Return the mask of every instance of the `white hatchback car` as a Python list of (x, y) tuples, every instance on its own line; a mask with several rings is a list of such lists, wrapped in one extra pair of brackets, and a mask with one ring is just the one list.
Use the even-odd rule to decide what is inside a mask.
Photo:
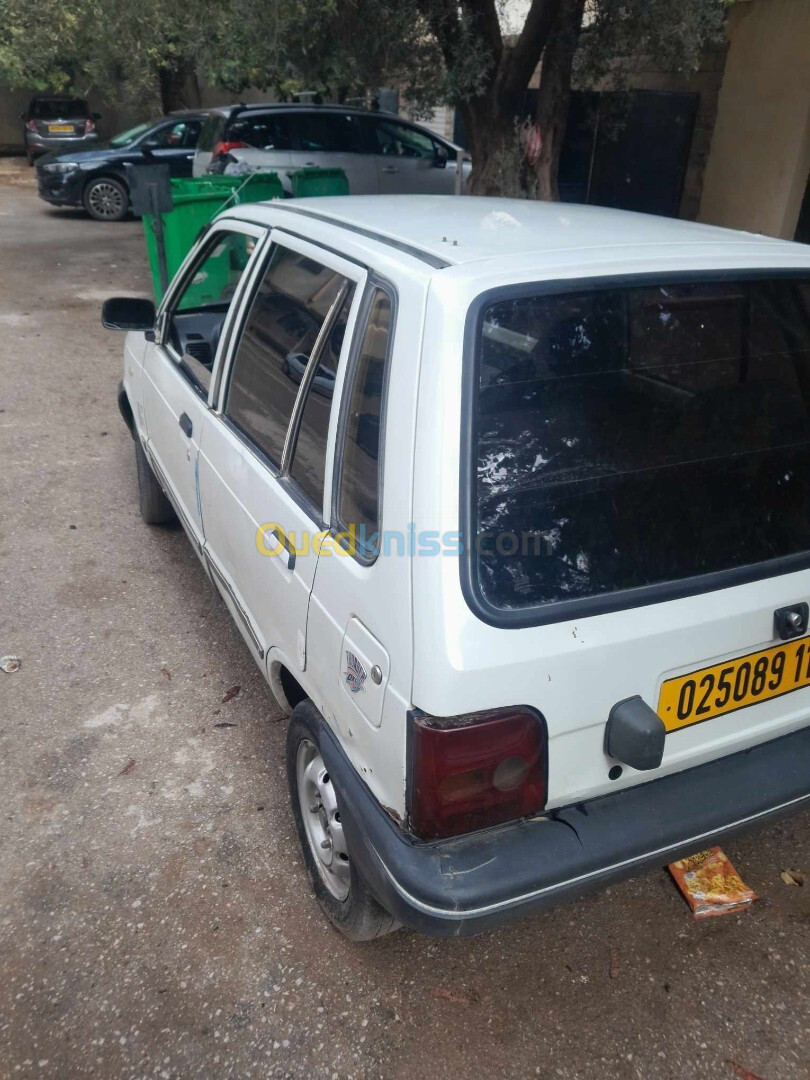
[(353, 939), (373, 938), (400, 923), (449, 936), (480, 930), (696, 850), (810, 801), (810, 250), (798, 245), (677, 221), (595, 208), (453, 197), (376, 197), (245, 205), (221, 215), (191, 251), (156, 315), (149, 301), (108, 300), (104, 325), (127, 330), (120, 407), (134, 437), (143, 517), (153, 524), (177, 515), (282, 707), (291, 712), (286, 756), (292, 809), (314, 890), (331, 921)]

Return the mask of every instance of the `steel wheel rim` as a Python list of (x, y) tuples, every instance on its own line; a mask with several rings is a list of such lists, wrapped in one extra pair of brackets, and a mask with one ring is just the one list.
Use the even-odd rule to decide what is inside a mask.
[(108, 182), (101, 181), (93, 185), (88, 194), (88, 202), (95, 213), (100, 217), (109, 218), (117, 216), (123, 208), (123, 199), (121, 191), (114, 185)]
[(350, 864), (334, 788), (324, 762), (317, 747), (310, 740), (302, 740), (297, 750), (296, 773), (300, 810), (309, 847), (320, 876), (331, 895), (341, 902), (345, 901), (349, 894), (351, 882)]

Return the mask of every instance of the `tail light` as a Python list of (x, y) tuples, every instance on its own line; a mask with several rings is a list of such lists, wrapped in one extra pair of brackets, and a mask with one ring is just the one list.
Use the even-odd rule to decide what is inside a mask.
[(214, 147), (212, 151), (212, 157), (216, 158), (221, 155), (225, 155), (233, 149), (246, 148), (247, 144), (240, 141), (219, 141)]
[(36, 120), (30, 118), (26, 123), (26, 127), (31, 131), (37, 131), (37, 127)]
[(95, 124), (92, 119), (88, 118), (85, 122), (85, 135), (91, 135), (95, 130)]
[(445, 718), (412, 713), (412, 737), (410, 819), (413, 830), (424, 839), (452, 836), (533, 814), (543, 809), (546, 801), (546, 730), (541, 716), (527, 707), (513, 707)]

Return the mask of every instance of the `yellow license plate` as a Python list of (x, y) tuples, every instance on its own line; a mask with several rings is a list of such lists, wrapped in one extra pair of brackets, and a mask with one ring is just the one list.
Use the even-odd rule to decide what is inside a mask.
[(661, 687), (657, 712), (670, 732), (810, 686), (810, 639), (804, 638), (789, 642), (666, 680)]
[(48, 125), (49, 132), (73, 132), (73, 125), (65, 124), (58, 125)]

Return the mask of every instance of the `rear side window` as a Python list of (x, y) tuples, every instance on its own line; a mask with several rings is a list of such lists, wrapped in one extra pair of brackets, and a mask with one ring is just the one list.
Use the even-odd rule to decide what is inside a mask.
[(348, 402), (344, 428), (344, 445), (337, 500), (337, 515), (341, 528), (354, 528), (358, 551), (371, 558), (376, 554), (380, 515), (381, 420), (386, 368), (391, 334), (392, 308), (391, 298), (385, 290), (377, 288), (373, 295), (368, 319), (348, 389)]
[(317, 359), (317, 369), (312, 376), (302, 414), (290, 471), (290, 475), (320, 513), (323, 502), (327, 438), (338, 365), (353, 294), (353, 288), (347, 294), (337, 315), (328, 338)]
[(486, 305), (478, 326), (473, 439), (473, 573), (475, 586), (490, 608), (517, 609), (673, 582), (807, 552), (810, 541), (810, 282), (785, 279), (643, 285), (558, 295), (524, 295)]
[(294, 115), (293, 121), (296, 126), (301, 151), (322, 152), (351, 152), (362, 153), (364, 149), (363, 134), (361, 126), (361, 117), (350, 113), (322, 112), (301, 112)]
[(249, 112), (237, 115), (228, 127), (227, 134), (227, 142), (241, 142), (252, 148), (267, 150), (287, 150), (291, 148), (289, 123), (288, 116), (280, 113), (260, 114)]
[(344, 280), (340, 274), (299, 253), (277, 246), (272, 251), (267, 271), (255, 298), (234, 358), (224, 414), (241, 429), (275, 466), (280, 467), (289, 423), (301, 383), (320, 329), (339, 293)]

